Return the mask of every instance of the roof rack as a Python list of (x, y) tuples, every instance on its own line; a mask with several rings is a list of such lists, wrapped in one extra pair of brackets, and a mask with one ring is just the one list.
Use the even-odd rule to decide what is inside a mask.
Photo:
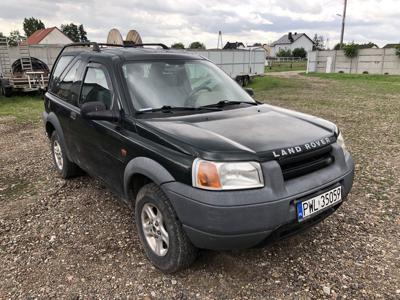
[(57, 57), (54, 64), (49, 78), (52, 76), (54, 67), (57, 63), (60, 57), (65, 50), (66, 49), (70, 47), (83, 46), (92, 47), (94, 52), (101, 52), (101, 47), (103, 46), (127, 48), (133, 48), (147, 46), (159, 46), (166, 50), (170, 48), (164, 44), (160, 43), (153, 43), (131, 44), (120, 45), (116, 44), (99, 43), (95, 42), (75, 42), (77, 43), (72, 43), (64, 45)]
[(139, 44), (129, 43), (122, 45), (117, 44), (101, 43), (97, 43), (98, 46), (103, 46), (116, 47), (127, 48), (131, 48), (147, 46), (157, 46), (161, 47), (166, 50), (170, 48), (164, 44), (160, 43), (143, 43)]

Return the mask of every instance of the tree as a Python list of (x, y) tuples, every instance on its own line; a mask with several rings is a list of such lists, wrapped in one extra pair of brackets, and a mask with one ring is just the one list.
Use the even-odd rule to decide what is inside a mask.
[(202, 43), (197, 41), (192, 43), (191, 43), (189, 47), (191, 49), (206, 49), (205, 45)]
[(395, 46), (395, 51), (397, 56), (400, 58), (400, 44), (399, 44)]
[(26, 36), (28, 37), (32, 35), (35, 31), (42, 29), (46, 28), (45, 27), (44, 23), (39, 19), (33, 18), (35, 17), (31, 17), (29, 18), (24, 18), (23, 24), (23, 28)]
[(84, 29), (83, 25), (81, 24), (78, 29), (79, 31), (80, 42), (88, 42), (89, 40), (87, 38), (87, 33)]
[(292, 51), (290, 49), (284, 50), (286, 49), (280, 49), (276, 55), (278, 57), (292, 57)]
[[(334, 50), (340, 50), (341, 49), (340, 44), (339, 42), (338, 45), (337, 43), (334, 47)], [(344, 44), (343, 42), (343, 47), (346, 46), (345, 42)]]
[(61, 27), (61, 31), (65, 34), (74, 42), (79, 42), (80, 40), (80, 38), (78, 26), (72, 23), (68, 24), (62, 24)]
[(316, 34), (315, 33), (313, 40), (314, 43), (313, 50), (324, 50), (325, 48), (325, 41), (323, 36)]
[(183, 43), (177, 42), (179, 43), (175, 43), (171, 45), (171, 48), (176, 49), (185, 49), (185, 47)]
[(367, 42), (369, 43), (361, 44), (357, 44), (360, 50), (361, 49), (367, 49), (374, 48), (378, 48), (380, 47), (376, 44), (372, 42)]
[(344, 52), (346, 56), (352, 59), (353, 58), (357, 56), (358, 54), (359, 49), (359, 45), (353, 42), (349, 44), (348, 44), (343, 47)]
[(76, 24), (72, 23), (68, 24), (62, 24), (61, 27), (61, 31), (65, 34), (74, 42), (88, 42), (87, 36), (87, 32), (85, 30), (83, 25), (82, 24), (78, 26)]
[(303, 59), (307, 57), (307, 52), (303, 47), (301, 48), (295, 48), (292, 53), (293, 55), (293, 57), (298, 57), (303, 58)]
[(9, 46), (18, 46), (18, 43), (22, 40), (23, 36), (21, 36), (18, 30), (13, 30), (15, 31), (11, 31), (9, 36), (8, 38), (8, 42)]

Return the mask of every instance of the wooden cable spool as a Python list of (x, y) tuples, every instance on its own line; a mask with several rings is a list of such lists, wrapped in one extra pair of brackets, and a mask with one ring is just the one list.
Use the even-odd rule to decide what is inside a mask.
[(113, 29), (110, 30), (107, 37), (107, 44), (119, 45), (123, 45), (124, 43), (124, 41), (120, 32), (118, 29), (113, 28)]
[(142, 39), (139, 33), (135, 30), (130, 30), (127, 35), (126, 38), (125, 43), (128, 44), (143, 44)]

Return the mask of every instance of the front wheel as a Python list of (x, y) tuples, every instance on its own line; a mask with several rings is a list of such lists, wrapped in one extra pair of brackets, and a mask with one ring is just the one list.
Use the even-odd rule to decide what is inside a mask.
[(74, 177), (78, 175), (80, 170), (79, 170), (78, 166), (69, 160), (66, 154), (66, 150), (64, 145), (62, 141), (59, 137), (56, 131), (53, 131), (51, 138), (51, 147), (53, 160), (56, 168), (59, 174), (65, 179)]
[(197, 254), (197, 250), (192, 244), (186, 235), (179, 220), (172, 206), (164, 192), (155, 183), (150, 183), (141, 188), (136, 199), (135, 212), (137, 228), (141, 242), (147, 256), (154, 266), (165, 273), (172, 273), (188, 267), (195, 259)]

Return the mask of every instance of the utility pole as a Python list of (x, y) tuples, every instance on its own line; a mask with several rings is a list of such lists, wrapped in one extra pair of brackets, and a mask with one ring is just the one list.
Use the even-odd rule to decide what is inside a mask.
[(341, 32), (340, 45), (340, 49), (344, 48), (343, 47), (344, 32), (345, 26), (345, 22), (347, 6), (347, 0), (344, 0), (344, 8), (342, 18), (342, 27)]

